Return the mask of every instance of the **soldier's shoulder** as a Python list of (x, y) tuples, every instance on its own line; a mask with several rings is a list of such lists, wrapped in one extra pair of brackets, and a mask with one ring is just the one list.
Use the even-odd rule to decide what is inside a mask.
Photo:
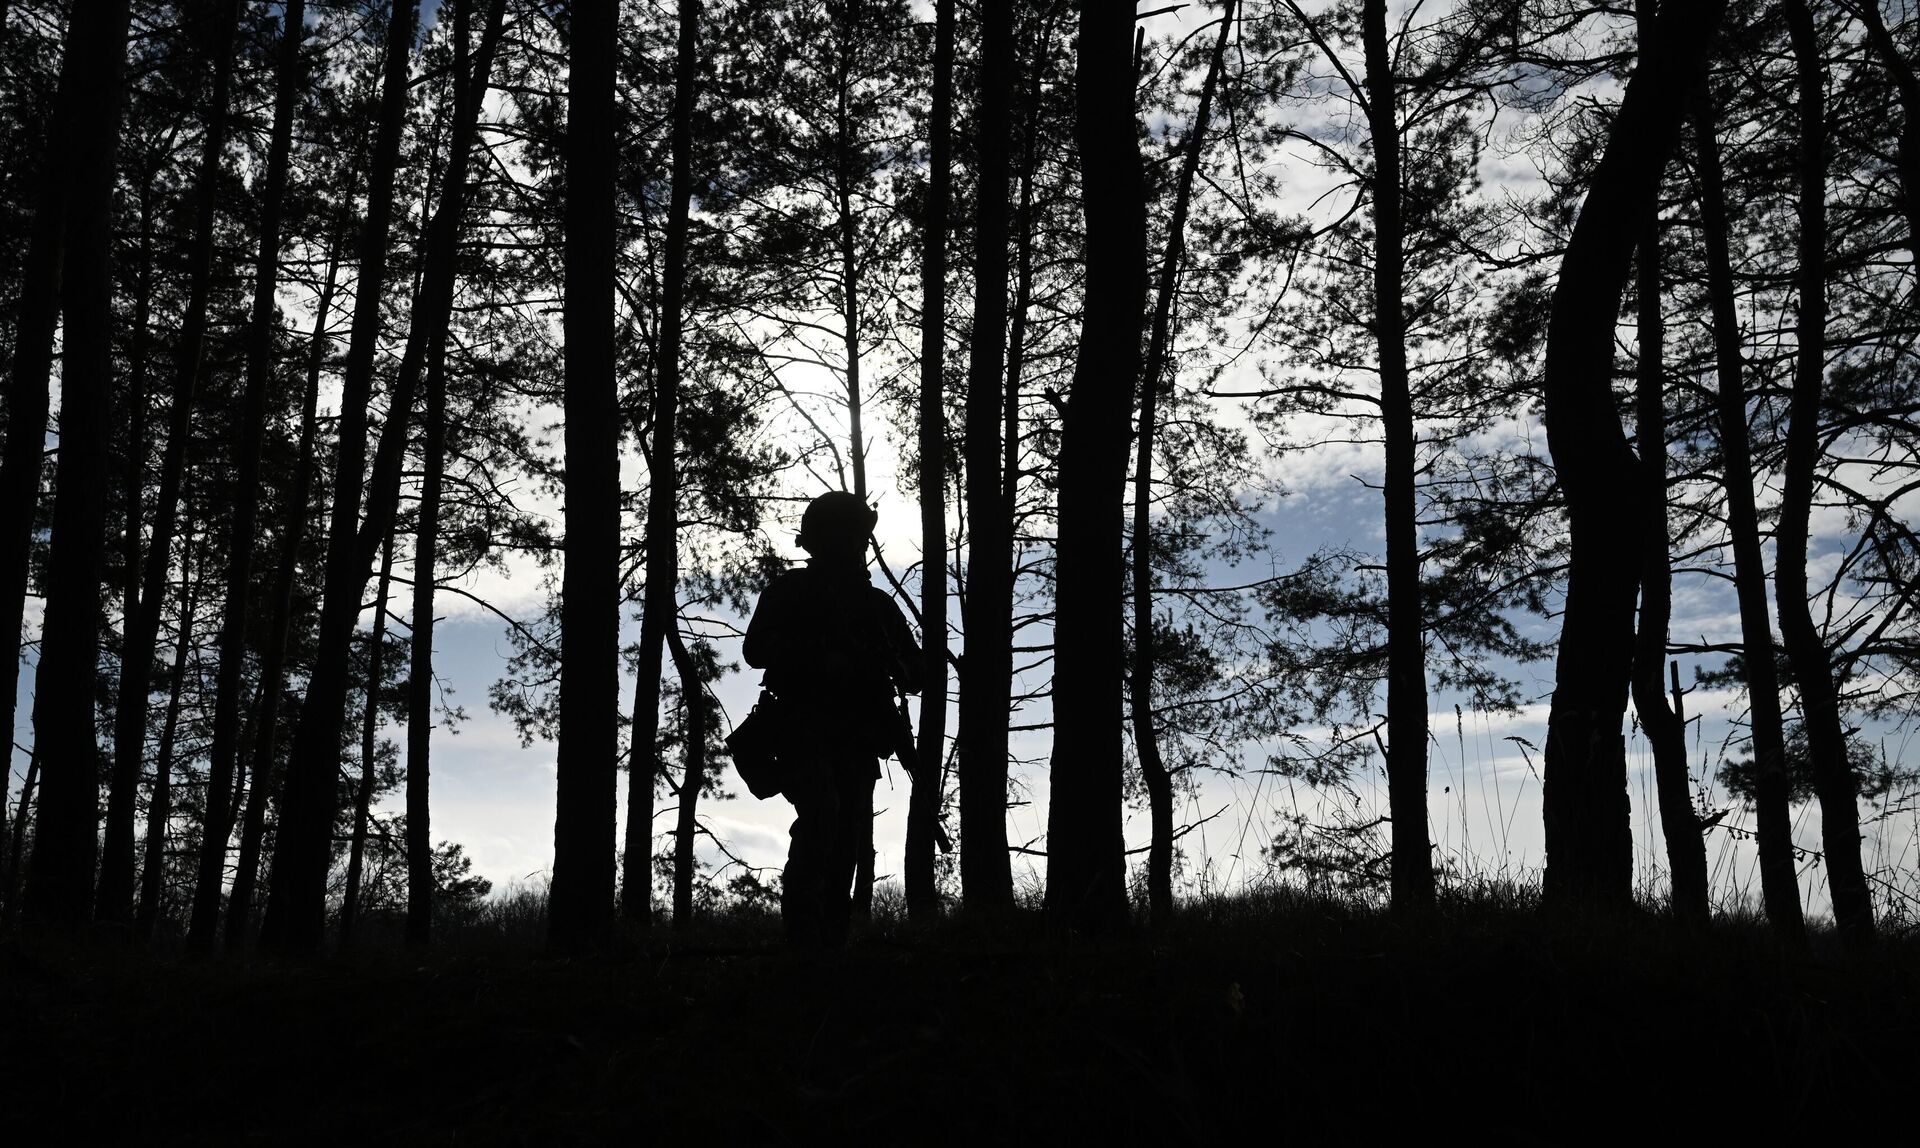
[(773, 576), (768, 585), (768, 590), (788, 591), (806, 588), (810, 580), (810, 569), (804, 566), (793, 566), (781, 571)]
[(805, 596), (805, 588), (802, 579), (798, 577), (800, 570), (792, 568), (773, 574), (760, 593), (756, 608), (756, 614), (765, 614), (769, 611), (783, 612), (794, 599)]

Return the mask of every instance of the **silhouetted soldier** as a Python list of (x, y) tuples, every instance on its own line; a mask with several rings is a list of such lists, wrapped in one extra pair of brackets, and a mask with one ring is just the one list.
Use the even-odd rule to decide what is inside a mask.
[(895, 684), (916, 694), (920, 687), (920, 656), (914, 634), (888, 593), (872, 585), (865, 563), (865, 546), (878, 516), (856, 494), (832, 491), (813, 500), (804, 513), (797, 543), (810, 554), (807, 565), (779, 575), (761, 596), (746, 633), (742, 654), (749, 665), (764, 669), (763, 687), (778, 699), (787, 744), (781, 753), (782, 789), (796, 810), (783, 886), (782, 912), (790, 940), (799, 945), (843, 945), (850, 920), (850, 892), (880, 770), (878, 759), (891, 751), (896, 735)]

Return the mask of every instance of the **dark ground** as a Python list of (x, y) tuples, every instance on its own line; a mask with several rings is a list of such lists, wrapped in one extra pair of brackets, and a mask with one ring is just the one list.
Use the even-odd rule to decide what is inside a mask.
[(1920, 945), (1896, 940), (1863, 957), (1787, 957), (1747, 925), (1686, 938), (1654, 919), (1551, 931), (1529, 911), (1456, 905), (1441, 921), (1415, 929), (1326, 902), (1241, 902), (1188, 911), (1171, 935), (1100, 943), (1050, 937), (1028, 922), (997, 928), (879, 929), (836, 962), (806, 962), (773, 947), (770, 921), (735, 922), (676, 948), (657, 938), (645, 955), (577, 961), (539, 960), (472, 936), (422, 958), (387, 949), (309, 965), (189, 963), (108, 946), (15, 941), (0, 946), (0, 1112), (7, 1142), (382, 1143), (604, 1143), (666, 1133), (697, 1143), (934, 1143), (998, 1141), (1183, 1142), (1214, 1138), (1369, 1142), (1409, 1132), (1425, 1142), (1526, 1143), (1745, 1138), (1820, 1142), (1880, 1128), (1900, 1144), (1920, 1126)]

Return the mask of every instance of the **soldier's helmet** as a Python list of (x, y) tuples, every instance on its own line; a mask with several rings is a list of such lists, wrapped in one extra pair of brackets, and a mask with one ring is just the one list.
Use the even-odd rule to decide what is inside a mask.
[(877, 522), (878, 514), (854, 493), (843, 491), (831, 491), (815, 498), (804, 511), (796, 542), (805, 550), (816, 557), (834, 553), (863, 553), (869, 535)]

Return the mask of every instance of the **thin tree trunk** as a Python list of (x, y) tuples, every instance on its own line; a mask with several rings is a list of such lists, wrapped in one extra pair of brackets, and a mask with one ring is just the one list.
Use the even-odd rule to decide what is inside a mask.
[(1008, 309), (1010, 87), (1015, 69), (1012, 0), (985, 0), (981, 8), (982, 73), (996, 79), (982, 84), (975, 119), (976, 186), (974, 236), (974, 308), (965, 410), (966, 592), (961, 604), (966, 645), (959, 669), (958, 763), (963, 907), (972, 912), (1005, 910), (1014, 903), (1006, 834), (1009, 698), (1012, 670), (1012, 592), (1011, 523), (1006, 514), (1002, 470), (1002, 420), (1005, 407), (1004, 366)]
[[(127, 432), (123, 486), (124, 517), (121, 550), (123, 580), (121, 588), (123, 626), (129, 626), (140, 611), (142, 546), (141, 509), (147, 470), (149, 398), (148, 394), (149, 350), (153, 288), (153, 196), (151, 172), (140, 188), (140, 213), (139, 268), (136, 273), (133, 329), (130, 335), (126, 420)], [(120, 682), (123, 690), (136, 675), (129, 674), (123, 651)]]
[[(976, 831), (982, 835), (976, 851), (985, 850), (1002, 859), (991, 881), (981, 879), (982, 895), (974, 904), (1003, 911), (1013, 905), (1010, 856), (1006, 833), (1006, 763), (1009, 757), (1007, 743), (1012, 705), (1011, 625), (1017, 561), (1012, 529), (1018, 518), (1022, 450), (1020, 403), (1034, 280), (1033, 258), (1036, 218), (1032, 203), (1037, 169), (1037, 144), (1043, 63), (1035, 62), (1024, 119), (1027, 128), (1022, 148), (1021, 191), (1005, 380), (1001, 502), (999, 512), (1008, 529), (1007, 576), (1002, 587), (1004, 614), (1009, 624), (1004, 672), (967, 679), (963, 661), (961, 696), (962, 709), (967, 705), (967, 682), (971, 680), (977, 694), (987, 695), (978, 700), (987, 738), (997, 746), (997, 756), (990, 752), (990, 760), (1000, 762), (997, 817), (976, 819)], [(978, 584), (969, 584), (969, 596), (976, 599), (981, 593)], [(1051, 32), (1051, 21), (1042, 33), (1043, 42)], [(1000, 716), (995, 721), (984, 716), (993, 712)]]
[[(1151, 319), (1149, 341), (1142, 379), (1135, 463), (1132, 562), (1134, 647), (1129, 686), (1132, 733), (1149, 799), (1151, 828), (1148, 871), (1150, 917), (1156, 927), (1167, 923), (1172, 915), (1173, 779), (1163, 760), (1153, 716), (1152, 691), (1156, 652), (1153, 626), (1151, 502), (1154, 448), (1162, 380), (1168, 374), (1172, 307), (1184, 253), (1185, 228), (1193, 186), (1234, 15), (1234, 0), (1226, 0), (1219, 18), (1220, 26), (1179, 174)], [(1369, 12), (1383, 0), (1370, 0)]]
[[(1006, 364), (1002, 465), (1002, 514), (1009, 527), (1008, 566), (1006, 613), (1011, 620), (1017, 565), (1017, 545), (1013, 540), (1019, 512), (1019, 481), (1021, 473), (1022, 428), (1020, 402), (1026, 357), (1027, 337), (1032, 309), (1033, 265), (1032, 173), (1035, 165), (1028, 163), (1023, 181), (1020, 208), (1021, 223), (1016, 244), (1014, 283)], [(1001, 711), (1009, 716), (1000, 725), (1010, 723), (1012, 688), (1010, 658), (1008, 677), (997, 684)], [(1005, 803), (1003, 786), (1000, 840), (1005, 841)]]
[(1862, 862), (1857, 794), (1830, 653), (1810, 612), (1807, 570), (1810, 518), (1820, 445), (1818, 427), (1825, 373), (1826, 297), (1826, 244), (1825, 169), (1828, 130), (1824, 102), (1826, 78), (1813, 16), (1805, 0), (1784, 0), (1783, 7), (1798, 75), (1799, 117), (1796, 358), (1789, 412), (1776, 551), (1775, 590), (1784, 643), (1797, 686), (1812, 764), (1814, 788), (1820, 800), (1825, 866), (1837, 925), (1844, 940), (1853, 945), (1870, 944), (1875, 934), (1873, 906)]
[(844, 292), (848, 299), (843, 314), (843, 347), (846, 358), (846, 383), (848, 396), (850, 457), (855, 494), (864, 500), (867, 496), (863, 419), (863, 402), (860, 343), (862, 336), (857, 306), (860, 288), (860, 270), (856, 261), (854, 221), (849, 190), (843, 186), (840, 197), (842, 227)]
[[(336, 812), (337, 749), (344, 720), (348, 652), (358, 617), (368, 564), (358, 563), (361, 496), (367, 485), (365, 474), (374, 359), (382, 321), (399, 145), (404, 125), (409, 66), (417, 14), (417, 0), (393, 0), (387, 31), (383, 87), (360, 253), (359, 274), (339, 412), (332, 504), (317, 649), (291, 757), (276, 837), (268, 900), (260, 940), (265, 946), (290, 951), (317, 951), (324, 941), (326, 921), (325, 891)], [(387, 431), (406, 424), (406, 398), (397, 389), (389, 400)]]
[(1073, 590), (1056, 594), (1054, 706), (1055, 729), (1048, 845), (1047, 905), (1056, 922), (1088, 931), (1112, 931), (1124, 925), (1127, 912), (1122, 814), (1121, 678), (1124, 561), (1121, 506), (1131, 434), (1131, 399), (1142, 368), (1139, 340), (1146, 290), (1146, 219), (1134, 110), (1133, 12), (1094, 0), (1080, 0), (1075, 131), (1079, 143), (1085, 220), (1086, 276), (1081, 339), (1060, 436), (1056, 586)]
[[(1038, 172), (1043, 85), (1047, 72), (1046, 45), (1050, 43), (1053, 30), (1051, 13), (1038, 32), (1035, 60), (1030, 71), (1026, 102), (1021, 110), (1022, 135), (1020, 173), (1021, 188), (1016, 227), (1014, 282), (1006, 360), (1003, 439), (1002, 517), (1009, 526), (1009, 572), (1004, 613), (1011, 619), (1017, 567), (1012, 531), (1018, 519), (1022, 440), (1020, 412), (1021, 386), (1024, 374), (1034, 279), (1033, 261), (1037, 218), (1033, 203)], [(1004, 727), (1010, 721), (1012, 680), (1010, 673), (993, 684), (1000, 712), (1009, 716), (997, 725)], [(998, 840), (1005, 845), (1005, 795), (1002, 787)], [(1007, 901), (1011, 900), (1009, 864)]]
[[(241, 710), (258, 516), (260, 463), (267, 415), (267, 394), (272, 372), (282, 223), (289, 169), (295, 102), (305, 79), (299, 52), (305, 37), (305, 0), (288, 0), (283, 10), (275, 95), (246, 348), (246, 369), (241, 414), (241, 440), (236, 446), (234, 500), (230, 522), (229, 561), (218, 645), (218, 662), (204, 834), (196, 885), (214, 890), (206, 910), (217, 914), (217, 891), (225, 868), (226, 846), (234, 824), (235, 763), (241, 738)], [(193, 933), (203, 947), (211, 944), (214, 932), (211, 919)]]
[(692, 926), (693, 914), (694, 845), (698, 830), (697, 807), (707, 774), (707, 702), (697, 666), (676, 628), (667, 638), (680, 679), (682, 700), (685, 707), (685, 770), (678, 796), (673, 898), (673, 931), (683, 936)]
[(617, 743), (619, 500), (618, 402), (614, 374), (615, 114), (616, 0), (576, 0), (571, 12), (566, 171), (564, 288), (566, 501), (555, 850), (549, 902), (549, 944), (563, 952), (606, 945), (612, 939)]
[(1645, 207), (1659, 184), (1724, 10), (1724, 0), (1665, 6), (1625, 93), (1561, 264), (1549, 319), (1545, 369), (1545, 415), (1549, 447), (1567, 502), (1571, 544), (1569, 574), (1545, 757), (1546, 897), (1555, 908), (1625, 908), (1632, 895), (1632, 843), (1622, 726), (1632, 670), (1634, 606), (1638, 587), (1641, 525), (1635, 499), (1621, 497), (1620, 477), (1638, 474), (1638, 462), (1628, 446), (1611, 389), (1614, 329)]
[(908, 912), (918, 920), (938, 912), (939, 898), (935, 880), (935, 849), (941, 803), (948, 685), (946, 480), (948, 451), (944, 395), (949, 213), (951, 209), (951, 132), (956, 0), (936, 0), (933, 70), (929, 131), (929, 180), (922, 244), (922, 295), (918, 405), (919, 493), (922, 544), (921, 603), (923, 678), (917, 751), (923, 773), (911, 783), (903, 877)]
[(73, 8), (61, 94), (72, 148), (62, 288), (65, 329), (59, 452), (46, 604), (36, 682), (35, 749), (42, 773), (42, 791), (33, 852), (28, 863), (23, 905), (28, 920), (65, 927), (82, 926), (90, 916), (98, 844), (98, 752), (95, 723), (102, 571), (104, 567), (112, 374), (112, 213), (129, 17), (126, 0), (100, 0)]
[(198, 584), (193, 576), (194, 536), (190, 520), (183, 529), (179, 622), (166, 706), (149, 804), (139, 898), (134, 920), (135, 934), (145, 940), (152, 940), (160, 918), (170, 820), (172, 811), (171, 778), (188, 658), (191, 648)]
[[(428, 350), (422, 484), (419, 502), (413, 591), (408, 708), (407, 809), (407, 857), (408, 889), (406, 933), (409, 944), (426, 945), (431, 939), (434, 885), (430, 800), (434, 608), (439, 522), (445, 456), (447, 339), (444, 330)], [(456, 124), (449, 187), (464, 180), (468, 140), (463, 132), (471, 133), (489, 76), (473, 74), (469, 53), (470, 0), (461, 0), (455, 11)], [(489, 65), (504, 15), (504, 0), (496, 0), (481, 51), (483, 66)]]
[(1791, 942), (1804, 942), (1805, 934), (1791, 836), (1790, 795), (1774, 644), (1768, 613), (1766, 576), (1756, 504), (1743, 375), (1742, 339), (1736, 311), (1721, 165), (1711, 109), (1703, 108), (1694, 120), (1701, 214), (1717, 369), (1717, 408), (1729, 534), (1735, 562), (1735, 584), (1743, 636), (1743, 664), (1747, 686), (1755, 773), (1754, 798), (1760, 873), (1765, 909), (1772, 927)]
[[(449, 174), (428, 227), (423, 272), (410, 331), (367, 482), (364, 520), (355, 531), (352, 508), (335, 499), (335, 536), (329, 542), (327, 582), (314, 669), (302, 713), (302, 735), (294, 750), (282, 829), (277, 839), (273, 883), (262, 939), (284, 949), (313, 951), (324, 939), (326, 879), (335, 797), (324, 775), (332, 771), (321, 745), (337, 739), (344, 719), (346, 654), (357, 618), (357, 606), (379, 546), (397, 514), (400, 481), (413, 399), (424, 367), (434, 348), (447, 338), (456, 283), (455, 259), (467, 192), (466, 164), (477, 134), (477, 117), (503, 21), (501, 0), (495, 0), (468, 85), (467, 116), (455, 124), (449, 150)], [(357, 362), (350, 347), (347, 378), (353, 379)], [(360, 314), (355, 310), (355, 347), (361, 331)], [(397, 66), (404, 85), (405, 59)]]
[(374, 603), (374, 621), (370, 637), (365, 703), (362, 716), (361, 743), (361, 771), (355, 796), (353, 821), (340, 924), (340, 943), (343, 948), (351, 945), (358, 914), (363, 873), (364, 855), (377, 770), (377, 747), (379, 722), (379, 694), (381, 689), (386, 627), (394, 545), (390, 535), (383, 546), (381, 563)]
[[(197, 18), (202, 24), (201, 43), (212, 68), (211, 93), (193, 197), (195, 223), (189, 258), (188, 296), (176, 350), (176, 372), (168, 432), (153, 515), (152, 534), (140, 602), (123, 635), (122, 680), (116, 713), (114, 762), (111, 774), (96, 909), (101, 920), (119, 922), (130, 920), (135, 889), (134, 834), (137, 792), (147, 733), (154, 654), (193, 419), (193, 411), (205, 345), (213, 271), (215, 214), (230, 116), (230, 95), (236, 57), (235, 44), (241, 8), (240, 0), (204, 0)], [(210, 819), (222, 813), (217, 803), (226, 799), (216, 761), (208, 808)]]
[(1427, 775), (1428, 707), (1417, 513), (1417, 455), (1415, 421), (1406, 351), (1404, 217), (1402, 208), (1401, 137), (1385, 0), (1367, 0), (1362, 11), (1370, 135), (1375, 161), (1372, 189), (1374, 229), (1374, 320), (1381, 384), (1381, 411), (1385, 451), (1384, 507), (1387, 555), (1387, 765), (1392, 833), (1391, 894), (1394, 910), (1419, 912), (1433, 905), (1434, 885), (1427, 824)]
[(700, 5), (698, 0), (679, 0), (675, 84), (670, 143), (670, 198), (666, 232), (658, 345), (651, 413), (651, 442), (647, 452), (649, 483), (642, 624), (629, 754), (629, 818), (626, 833), (621, 907), (623, 916), (644, 930), (650, 924), (653, 782), (663, 771), (658, 755), (660, 690), (664, 643), (677, 640), (678, 528), (679, 475), (677, 457), (677, 431), (687, 271), (687, 246), (692, 186), (692, 122), (697, 100)]
[[(314, 778), (323, 766), (308, 739), (310, 721), (321, 726), (313, 735), (337, 740), (344, 720), (346, 648), (357, 620), (359, 599), (379, 549), (389, 536), (398, 511), (402, 465), (408, 445), (413, 402), (426, 364), (443, 348), (448, 335), (457, 280), (456, 256), (468, 189), (466, 166), (477, 137), (478, 115), (490, 77), (492, 58), (502, 33), (505, 0), (494, 0), (474, 63), (473, 75), (456, 78), (455, 108), (462, 109), (450, 136), (446, 176), (425, 232), (425, 251), (413, 301), (413, 319), (366, 485), (364, 518), (352, 536), (347, 559), (338, 564), (330, 539), (327, 591), (321, 617), (319, 646), (302, 713), (302, 738), (295, 748), (292, 776)], [(274, 901), (284, 899), (294, 922), (288, 934), (270, 938), (282, 948), (312, 950), (322, 942), (325, 922), (324, 884), (330, 863), (329, 830), (337, 811), (334, 794), (310, 779), (310, 791), (291, 790), (283, 822), (306, 827), (296, 842), (283, 830), (276, 842), (274, 890), (269, 903), (269, 934)], [(282, 886), (281, 863), (290, 848), (298, 850), (295, 876)], [(311, 801), (326, 802), (316, 810)]]
[[(300, 552), (310, 520), (317, 434), (319, 384), (329, 345), (327, 326), (336, 289), (344, 234), (336, 230), (316, 309), (315, 327), (308, 347), (306, 388), (293, 486), (286, 498), (286, 514), (280, 531), (281, 549), (270, 603), (272, 612), (261, 662), (259, 697), (251, 758), (251, 775), (231, 896), (226, 940), (230, 950), (239, 951), (247, 940), (269, 801), (276, 799), (280, 771), (277, 767), (279, 714), (291, 628)], [(211, 867), (202, 862), (197, 881), (189, 947), (211, 948), (217, 926), (224, 865)], [(351, 180), (346, 198), (353, 199), (356, 190)]]
[[(862, 293), (858, 245), (858, 222), (853, 205), (856, 144), (850, 109), (852, 56), (865, 29), (860, 26), (860, 0), (848, 0), (838, 7), (836, 98), (836, 221), (841, 267), (841, 298), (843, 345), (849, 420), (850, 458), (856, 495), (864, 501), (867, 495), (863, 417), (860, 310)], [(860, 878), (856, 878), (855, 913), (862, 913), (868, 908), (860, 892)], [(861, 871), (870, 895), (871, 857), (862, 862)]]
[(434, 885), (430, 812), (430, 761), (432, 728), (434, 597), (437, 562), (437, 541), (445, 447), (445, 344), (436, 352), (428, 373), (422, 489), (419, 503), (414, 572), (408, 706), (408, 747), (406, 777), (408, 902), (406, 931), (409, 944), (424, 945), (431, 940)]
[[(1693, 804), (1682, 720), (1668, 705), (1664, 682), (1671, 603), (1668, 504), (1661, 230), (1657, 195), (1645, 205), (1638, 246), (1638, 358), (1636, 376), (1636, 433), (1639, 445), (1642, 528), (1640, 613), (1636, 633), (1631, 691), (1635, 709), (1652, 749), (1659, 807), (1670, 871), (1672, 912), (1684, 923), (1705, 924), (1709, 911), (1705, 846)], [(1642, 24), (1651, 24), (1651, 16), (1643, 6)]]
[[(655, 787), (659, 776), (657, 754), (659, 687), (658, 661), (650, 686), (644, 674), (636, 677), (628, 756), (628, 816), (623, 843), (620, 906), (621, 915), (643, 932), (651, 927), (652, 826), (656, 811)], [(650, 742), (642, 743), (641, 731), (650, 731)]]
[[(148, 448), (148, 402), (149, 344), (153, 287), (153, 193), (151, 171), (140, 187), (139, 266), (135, 276), (133, 329), (130, 335), (126, 413), (127, 429), (123, 478), (123, 522), (121, 553), (123, 571), (121, 612), (124, 627), (131, 631), (141, 614), (142, 498), (145, 489)], [(126, 691), (147, 686), (149, 675), (127, 660), (123, 643), (119, 689), (124, 698)], [(102, 902), (96, 910), (110, 919), (116, 915)], [(141, 927), (136, 913), (136, 932), (145, 937), (151, 934)], [(138, 753), (145, 754), (144, 727)], [(159, 785), (157, 781), (153, 801), (159, 801)]]
[[(840, 7), (837, 26), (836, 127), (837, 147), (835, 181), (838, 237), (841, 266), (841, 309), (853, 492), (864, 501), (868, 494), (863, 423), (863, 383), (861, 369), (861, 320), (862, 288), (858, 246), (858, 221), (853, 208), (855, 145), (850, 108), (852, 55), (863, 29), (859, 26), (860, 10), (857, 0)], [(868, 794), (866, 816), (858, 821), (857, 838), (853, 844), (857, 857), (851, 900), (854, 920), (870, 918), (875, 861), (872, 796)]]

